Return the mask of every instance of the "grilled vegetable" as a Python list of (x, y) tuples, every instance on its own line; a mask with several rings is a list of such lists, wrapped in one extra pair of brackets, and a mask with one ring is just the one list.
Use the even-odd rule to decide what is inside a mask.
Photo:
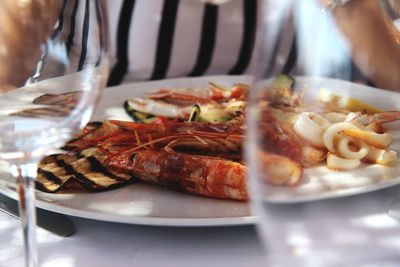
[(188, 120), (189, 122), (198, 121), (199, 121), (199, 117), (201, 110), (200, 111), (200, 106), (196, 104), (197, 105), (194, 105), (191, 113)]
[(129, 101), (125, 101), (124, 104), (124, 108), (128, 115), (132, 118), (134, 122), (146, 123), (150, 123), (154, 121), (156, 118), (156, 116), (154, 115), (138, 111), (133, 108), (132, 107), (129, 103)]
[[(187, 119), (191, 111), (191, 106), (182, 106), (171, 104), (161, 100), (156, 100), (148, 98), (140, 98), (136, 97), (130, 99), (125, 102), (124, 106), (128, 113), (132, 116), (131, 112), (139, 112), (143, 114), (150, 114), (156, 116), (162, 116), (168, 118), (176, 118)], [(139, 114), (139, 119), (141, 118), (141, 114)], [(132, 115), (138, 115), (137, 113)]]
[(295, 79), (289, 75), (285, 74), (280, 74), (276, 76), (273, 82), (271, 87), (277, 88), (284, 87), (292, 89), (295, 83)]
[(227, 109), (224, 107), (220, 105), (210, 104), (206, 105), (201, 105), (200, 108), (200, 112), (199, 117), (200, 121), (207, 122), (217, 123), (218, 122), (226, 122), (234, 118), (229, 114)]
[(124, 185), (135, 180), (132, 175), (120, 172), (116, 172), (104, 167), (101, 157), (98, 157), (99, 153), (95, 148), (89, 154), (89, 148), (87, 151), (88, 155), (81, 158), (77, 155), (59, 154), (51, 155), (44, 158), (39, 165), (37, 177), (35, 181), (37, 189), (47, 192), (57, 192), (61, 190), (72, 189), (76, 190), (81, 189), (85, 189), (91, 191), (104, 191)]

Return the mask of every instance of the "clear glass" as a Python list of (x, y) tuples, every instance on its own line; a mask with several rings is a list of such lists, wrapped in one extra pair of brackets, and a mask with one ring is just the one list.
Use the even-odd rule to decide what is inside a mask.
[[(0, 160), (8, 164), (10, 172), (16, 180), (16, 187), (9, 183), (5, 185), (14, 189), (19, 200), (19, 211), (23, 230), (25, 257), (25, 266), (33, 267), (38, 264), (35, 234), (36, 223), (35, 218), (35, 180), (38, 160), (53, 149), (57, 148), (75, 132), (88, 122), (92, 113), (101, 90), (105, 85), (108, 74), (108, 64), (105, 19), (102, 1), (42, 0), (19, 1), (3, 0), (0, 4), (0, 17), (2, 22), (0, 28)], [(84, 15), (74, 20), (77, 10), (84, 10)]]
[(254, 211), (259, 218), (259, 232), (265, 243), (269, 266), (398, 266), (400, 262), (400, 223), (398, 214), (400, 170), (398, 156), (399, 149), (398, 130), (400, 90), (400, 45), (398, 41), (399, 32), (396, 25), (398, 1), (353, 0), (347, 1), (292, 0), (276, 1), (265, 1), (260, 14), (262, 21), (259, 45), (259, 63), (256, 71), (257, 81), (251, 92), (248, 114), (247, 162), (250, 168), (251, 194)]

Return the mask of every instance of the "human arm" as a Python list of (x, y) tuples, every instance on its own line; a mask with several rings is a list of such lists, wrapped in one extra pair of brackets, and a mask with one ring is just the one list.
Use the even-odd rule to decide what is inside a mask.
[(8, 0), (4, 0), (0, 2), (0, 63), (0, 90), (6, 91), (14, 87), (22, 86), (26, 80), (32, 73), (41, 55), (41, 46), (46, 40), (48, 36), (51, 32), (57, 20), (60, 10), (62, 1), (57, 0), (23, 1)]
[[(383, 12), (377, 0), (348, 0), (344, 4), (334, 6), (332, 12), (339, 29), (348, 40), (351, 45), (350, 52), (354, 61), (362, 72), (366, 76), (379, 87), (391, 90), (400, 91), (400, 44), (396, 40), (395, 34), (400, 34), (388, 21)], [(326, 5), (329, 1), (321, 1)]]

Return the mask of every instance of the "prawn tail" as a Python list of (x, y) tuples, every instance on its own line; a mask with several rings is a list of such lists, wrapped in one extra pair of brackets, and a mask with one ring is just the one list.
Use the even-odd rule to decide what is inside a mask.
[(258, 156), (260, 160), (260, 164), (258, 172), (263, 174), (263, 181), (273, 185), (282, 186), (293, 186), (297, 184), (301, 181), (301, 177), (303, 172), (303, 167), (299, 163), (288, 158), (287, 157), (268, 153), (263, 151), (259, 151)]

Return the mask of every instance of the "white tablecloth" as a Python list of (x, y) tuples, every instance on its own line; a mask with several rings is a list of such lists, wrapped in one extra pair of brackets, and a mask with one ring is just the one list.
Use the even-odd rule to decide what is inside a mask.
[[(252, 266), (250, 267), (267, 266), (264, 250), (254, 226), (206, 227), (162, 227), (121, 224), (70, 217), (76, 228), (76, 234), (63, 239), (38, 228), (39, 253), (41, 267), (69, 267), (73, 266), (94, 267), (128, 266), (201, 267), (227, 266), (231, 267)], [(274, 232), (269, 232), (274, 238), (274, 245), (285, 242), (289, 245), (284, 257), (278, 258), (280, 264), (287, 259), (289, 254), (298, 254), (302, 248), (314, 249), (308, 259), (315, 261), (319, 256), (318, 263), (310, 266), (329, 266), (400, 267), (400, 184), (389, 188), (349, 197), (307, 203), (308, 210), (315, 213), (310, 213), (306, 225), (299, 224), (300, 211), (305, 211), (303, 204), (297, 205), (288, 210), (288, 206), (280, 212), (274, 213), (275, 223), (270, 222), (269, 228), (281, 234), (276, 236)], [(22, 240), (19, 221), (5, 214), (0, 212), (0, 266), (17, 267), (23, 266)], [(322, 252), (317, 250), (328, 244), (331, 245)], [(301, 266), (298, 264), (286, 264), (285, 266)], [(331, 264), (325, 265), (328, 259)]]
[[(39, 255), (41, 267), (68, 267), (72, 266), (93, 267), (129, 266), (142, 267), (155, 267), (159, 266), (168, 267), (183, 267), (242, 266), (265, 266), (265, 262), (263, 249), (254, 226), (215, 227), (205, 228), (185, 228), (153, 227), (111, 223), (71, 217), (76, 229), (76, 234), (65, 238), (58, 237), (38, 228)], [(5, 214), (0, 212), (0, 266), (19, 267), (23, 266), (22, 240), (19, 221)]]

